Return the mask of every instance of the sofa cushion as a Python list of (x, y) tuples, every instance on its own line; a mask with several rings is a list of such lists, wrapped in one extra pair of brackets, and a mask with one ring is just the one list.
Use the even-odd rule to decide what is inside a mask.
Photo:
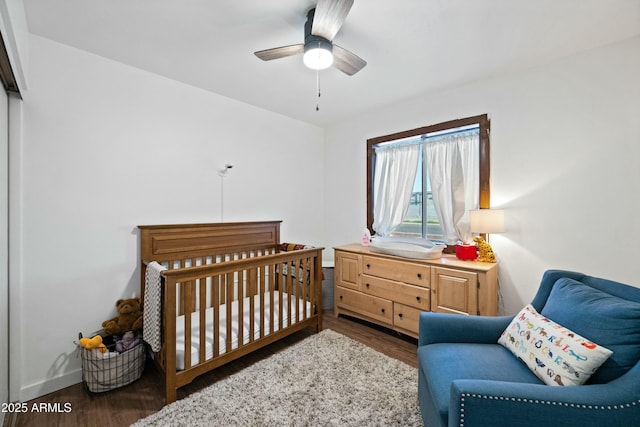
[(452, 382), (458, 379), (473, 379), (503, 381), (521, 383), (541, 384), (540, 380), (523, 364), (518, 361), (510, 352), (500, 345), (496, 344), (461, 343), (437, 343), (418, 347), (418, 359), (420, 368), (427, 381), (430, 394), (443, 421), (443, 426), (447, 423), (450, 400), (450, 393)]
[(498, 341), (502, 345), (509, 350), (528, 367), (539, 378), (548, 385), (579, 385), (584, 384), (612, 353), (609, 349), (600, 346), (538, 313), (531, 305), (526, 305), (514, 318), (510, 324), (503, 332)]
[(578, 281), (568, 278), (561, 278), (556, 281), (541, 312), (545, 316), (587, 338), (613, 351), (613, 355), (592, 375), (588, 383), (607, 383), (627, 372), (640, 360), (640, 303), (613, 296)]

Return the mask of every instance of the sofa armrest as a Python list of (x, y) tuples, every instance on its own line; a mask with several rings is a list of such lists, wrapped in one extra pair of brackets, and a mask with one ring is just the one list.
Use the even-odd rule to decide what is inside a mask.
[(555, 427), (570, 426), (625, 426), (634, 425), (640, 417), (640, 388), (637, 384), (640, 379), (640, 365), (636, 365), (634, 369), (616, 380), (606, 384), (575, 386), (553, 386), (481, 380), (456, 380), (452, 383), (449, 413), (449, 426), (463, 426), (467, 427), (492, 425), (492, 427), (531, 426), (551, 425)]
[(500, 316), (496, 317), (482, 316), (475, 316), (429, 312), (424, 312), (420, 314), (419, 325), (419, 346), (435, 343), (497, 343), (500, 335), (507, 327), (513, 318), (513, 316)]

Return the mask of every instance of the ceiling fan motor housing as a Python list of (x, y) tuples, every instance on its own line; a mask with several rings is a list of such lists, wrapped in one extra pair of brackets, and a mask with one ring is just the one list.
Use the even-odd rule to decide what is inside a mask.
[(305, 52), (310, 49), (319, 48), (332, 52), (333, 48), (332, 42), (323, 37), (311, 34), (312, 30), (314, 16), (315, 12), (315, 7), (308, 12), (307, 16), (307, 20), (304, 27), (304, 50)]

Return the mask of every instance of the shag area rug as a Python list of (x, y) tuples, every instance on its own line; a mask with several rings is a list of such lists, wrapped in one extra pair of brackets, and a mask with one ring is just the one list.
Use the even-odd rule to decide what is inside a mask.
[(258, 362), (227, 378), (219, 381), (199, 392), (166, 406), (158, 412), (135, 423), (134, 427), (168, 426), (423, 426), (417, 402), (417, 369), (378, 352), (358, 342), (331, 330), (323, 331)]

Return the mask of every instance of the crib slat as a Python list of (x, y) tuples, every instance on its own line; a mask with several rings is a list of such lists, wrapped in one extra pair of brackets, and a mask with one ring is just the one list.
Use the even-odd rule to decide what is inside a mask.
[(194, 312), (196, 308), (196, 296), (197, 294), (195, 290), (195, 281), (189, 281), (186, 286), (185, 293), (186, 293), (185, 302), (185, 314), (189, 312), (189, 314)]
[[(184, 312), (184, 321), (185, 325), (184, 330), (185, 337), (184, 342), (184, 366), (186, 370), (191, 366), (191, 336), (192, 328), (191, 315), (191, 311)], [(188, 281), (180, 284), (180, 294), (182, 301), (188, 301), (191, 296), (191, 284), (194, 282)]]
[[(293, 285), (295, 298), (294, 297), (295, 313), (295, 322), (300, 322), (299, 303), (300, 294), (301, 290), (300, 287), (301, 273), (303, 268), (302, 259), (294, 261), (296, 268), (295, 273), (292, 278)], [(290, 313), (290, 325), (293, 321), (293, 313)]]
[(311, 282), (310, 290), (311, 310), (312, 310), (311, 315), (318, 315), (318, 321), (316, 327), (318, 331), (322, 330), (322, 269), (321, 254), (319, 258), (313, 258), (311, 261), (310, 270), (310, 274), (313, 279)]
[(283, 294), (286, 290), (286, 284), (284, 275), (280, 274), (279, 277), (280, 284), (279, 288), (278, 297), (278, 315), (279, 313), (278, 324), (279, 330), (282, 330), (283, 326)]
[(257, 284), (257, 273), (256, 269), (248, 270), (248, 277), (249, 287), (253, 291), (248, 292), (249, 300), (249, 342), (253, 342), (255, 335), (255, 297), (256, 293), (255, 291)]
[(257, 290), (256, 288), (258, 285), (256, 278), (257, 277), (257, 273), (256, 273), (259, 269), (259, 267), (255, 267), (248, 270), (247, 269), (248, 277), (247, 275), (246, 291), (246, 295), (248, 296), (257, 294)]
[(237, 285), (238, 293), (237, 291), (238, 311), (237, 327), (238, 333), (238, 347), (244, 345), (244, 294), (243, 290), (245, 281), (244, 280), (244, 270), (239, 270), (238, 273)]
[(310, 282), (309, 274), (310, 262), (310, 258), (304, 258), (303, 263), (303, 273), (301, 282), (303, 306), (303, 311), (301, 320), (306, 319), (309, 315), (306, 302), (308, 299), (307, 287)]
[(183, 283), (178, 283), (177, 288), (177, 298), (178, 302), (179, 312), (180, 316), (185, 314), (187, 309), (186, 304), (186, 297), (187, 295), (184, 290), (184, 286)]
[(206, 327), (207, 293), (206, 295), (207, 288), (206, 284), (207, 278), (205, 277), (198, 280), (199, 286), (199, 326), (198, 330), (199, 334), (199, 364), (206, 360), (206, 338), (207, 334)]
[[(271, 305), (269, 301), (269, 295), (273, 296), (273, 283), (274, 277), (272, 272), (273, 270), (273, 265), (265, 265), (260, 268), (260, 278), (259, 301), (260, 305), (259, 309), (260, 333), (260, 337), (267, 335), (267, 330), (273, 331), (269, 328), (267, 319), (269, 306)], [(272, 317), (270, 322), (273, 322)]]
[(219, 347), (219, 337), (220, 323), (219, 319), (220, 311), (220, 290), (221, 276), (212, 276), (212, 296), (213, 322), (213, 356), (216, 357), (219, 355), (220, 348)]
[(226, 296), (225, 300), (226, 308), (226, 351), (227, 353), (231, 351), (232, 337), (232, 304), (234, 292), (233, 291), (233, 273), (225, 274), (226, 286)]
[[(260, 318), (261, 326), (260, 337), (262, 338), (266, 335), (265, 316), (265, 307), (264, 296), (267, 291), (269, 295), (268, 303), (269, 305), (269, 333), (273, 333), (274, 329), (274, 294), (275, 286), (272, 284), (276, 276), (274, 263), (269, 265), (265, 267), (265, 271), (262, 277), (262, 282), (260, 297)], [(267, 285), (265, 274), (268, 274), (269, 285)]]
[[(309, 316), (313, 316), (314, 303), (316, 299), (315, 289), (316, 281), (319, 278), (321, 282), (323, 278), (317, 276), (315, 271), (316, 261), (314, 258), (310, 258), (309, 265), (309, 281), (310, 285), (308, 287), (308, 293), (309, 291), (308, 299), (311, 303), (309, 306)], [(320, 289), (322, 289), (322, 283), (320, 282)], [(321, 270), (319, 274), (322, 274)]]
[(295, 270), (296, 266), (294, 265), (294, 261), (288, 262), (288, 273), (286, 277), (286, 288), (288, 296), (288, 303), (287, 301), (288, 308), (287, 313), (289, 314), (286, 327), (291, 325), (293, 312), (292, 309), (293, 300), (295, 296), (293, 285), (293, 274), (295, 274)]

